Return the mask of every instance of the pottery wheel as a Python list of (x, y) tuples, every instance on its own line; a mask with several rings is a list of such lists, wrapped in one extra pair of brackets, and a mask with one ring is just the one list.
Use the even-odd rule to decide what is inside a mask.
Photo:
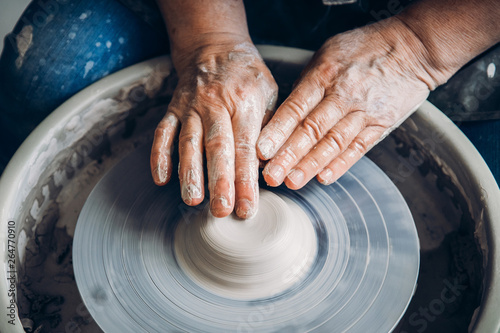
[(365, 156), (334, 184), (325, 187), (313, 181), (299, 191), (291, 191), (284, 187), (270, 188), (262, 184), (260, 207), (257, 217), (245, 221), (232, 217), (218, 220), (209, 213), (206, 199), (199, 207), (189, 207), (182, 203), (178, 182), (174, 181), (163, 188), (153, 185), (149, 169), (149, 147), (143, 147), (132, 153), (107, 173), (90, 194), (79, 216), (73, 243), (73, 261), (76, 280), (81, 295), (92, 317), (105, 332), (328, 332), (387, 332), (392, 330), (401, 318), (414, 292), (419, 264), (419, 250), (417, 234), (410, 212), (402, 196), (386, 175)]

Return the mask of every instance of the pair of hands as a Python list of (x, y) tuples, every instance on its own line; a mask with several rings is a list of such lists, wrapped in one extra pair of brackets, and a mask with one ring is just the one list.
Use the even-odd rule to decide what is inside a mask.
[(395, 18), (383, 23), (378, 23), (341, 34), (327, 40), (303, 72), (291, 94), (272, 115), (276, 103), (277, 86), (270, 72), (248, 36), (208, 34), (191, 48), (173, 59), (179, 78), (179, 82), (165, 116), (156, 129), (151, 156), (151, 166), (154, 182), (159, 185), (165, 185), (172, 175), (172, 157), (174, 139), (179, 131), (179, 175), (182, 198), (186, 204), (193, 206), (202, 203), (204, 196), (203, 154), (206, 154), (211, 213), (217, 217), (228, 216), (234, 209), (239, 217), (248, 218), (256, 213), (258, 202), (258, 175), (259, 159), (268, 161), (263, 171), (264, 180), (271, 186), (279, 186), (283, 181), (290, 189), (299, 189), (315, 176), (323, 184), (332, 184), (372, 147), (403, 121), (424, 101), (435, 84), (422, 62), (418, 40), (409, 38), (404, 25)]

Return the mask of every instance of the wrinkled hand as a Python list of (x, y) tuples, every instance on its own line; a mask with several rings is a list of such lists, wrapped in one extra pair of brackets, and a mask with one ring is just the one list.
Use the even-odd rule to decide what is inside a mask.
[(255, 147), (266, 111), (274, 109), (277, 93), (277, 86), (272, 76), (255, 47), (248, 38), (222, 37), (218, 35), (216, 39), (208, 39), (173, 59), (179, 77), (179, 81), (165, 116), (159, 124), (155, 132), (151, 156), (151, 168), (154, 180), (157, 185), (165, 185), (172, 175), (172, 146), (179, 126), (179, 175), (182, 198), (186, 204), (193, 206), (202, 203), (204, 196), (203, 154), (206, 154), (211, 213), (217, 217), (228, 216), (236, 205), (236, 214), (242, 218), (248, 218), (256, 212), (258, 200), (258, 160)]
[(259, 158), (269, 160), (263, 172), (266, 182), (272, 186), (277, 186), (283, 182), (291, 189), (299, 189), (315, 176), (322, 184), (329, 184), (335, 181), (371, 148), (404, 120), (423, 102), (434, 87), (434, 82), (421, 63), (412, 40), (401, 36), (402, 23), (397, 21), (390, 24), (399, 26), (376, 24), (344, 33), (329, 39), (315, 55), (303, 73), (291, 94), (278, 109), (274, 116), (261, 133), (257, 145)]

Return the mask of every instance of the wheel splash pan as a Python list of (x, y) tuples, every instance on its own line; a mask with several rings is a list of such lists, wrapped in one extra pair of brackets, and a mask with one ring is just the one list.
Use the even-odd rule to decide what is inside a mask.
[[(151, 140), (156, 125), (164, 114), (177, 80), (168, 57), (160, 57), (131, 67), (104, 78), (71, 98), (42, 122), (22, 145), (5, 170), (0, 181), (0, 258), (4, 264), (0, 276), (0, 299), (3, 304), (10, 304), (9, 289), (12, 281), (9, 267), (8, 236), (9, 222), (15, 225), (15, 272), (17, 307), (11, 319), (9, 309), (0, 310), (1, 315), (13, 321), (14, 325), (1, 319), (0, 332), (24, 332), (23, 326), (36, 328), (43, 324), (43, 331), (79, 329), (83, 332), (95, 332), (99, 329), (83, 305), (74, 280), (71, 256), (72, 238), (78, 215), (90, 191), (108, 170), (136, 147)], [(367, 154), (393, 181), (404, 196), (413, 215), (420, 238), (421, 264), (417, 290), (405, 315), (395, 331), (436, 330), (451, 332), (470, 330), (481, 332), (500, 331), (500, 323), (496, 310), (500, 302), (499, 262), (500, 191), (491, 173), (476, 149), (452, 122), (430, 103), (426, 102), (407, 121)], [(312, 55), (310, 51), (261, 45), (260, 50), (279, 85), (282, 100), (290, 91), (293, 83)]]

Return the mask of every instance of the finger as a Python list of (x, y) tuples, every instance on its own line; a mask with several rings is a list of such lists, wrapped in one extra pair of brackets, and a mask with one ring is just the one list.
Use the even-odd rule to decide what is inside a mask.
[[(345, 112), (336, 106), (341, 104), (336, 100), (331, 98), (325, 98), (303, 121), (296, 129), (287, 142), (281, 148), (274, 158), (268, 164), (263, 172), (264, 177), (267, 183), (272, 186), (276, 186), (280, 185), (285, 177), (289, 172), (324, 136), (339, 120), (343, 118)], [(350, 133), (343, 133), (353, 127), (344, 121), (344, 125), (335, 133), (347, 137), (351, 135)], [(346, 147), (343, 138), (339, 137), (339, 143)], [(357, 119), (350, 116), (348, 120)], [(359, 131), (354, 134), (359, 134)]]
[(172, 161), (171, 157), (173, 149), (173, 142), (179, 126), (179, 119), (171, 112), (167, 112), (156, 128), (150, 158), (150, 162), (151, 170), (154, 182), (158, 185), (165, 185), (170, 179), (172, 172)]
[(363, 112), (358, 111), (350, 113), (335, 125), (313, 149), (291, 170), (285, 180), (285, 184), (291, 189), (298, 189), (304, 186), (310, 180), (327, 166), (333, 159), (346, 150), (355, 139), (365, 128), (366, 124)]
[(223, 217), (228, 215), (232, 212), (234, 205), (234, 182), (235, 178), (234, 151), (234, 142), (233, 131), (231, 121), (229, 114), (226, 110), (221, 110), (221, 112), (213, 113), (209, 115), (204, 123), (205, 145), (206, 149), (211, 211), (215, 217)]
[(203, 132), (202, 123), (198, 113), (192, 112), (186, 118), (182, 125), (179, 137), (179, 176), (181, 191), (181, 195), (184, 202), (188, 205), (193, 206), (197, 205), (203, 201), (204, 195), (203, 182), (204, 184), (203, 173)]
[(385, 128), (381, 126), (369, 126), (362, 131), (342, 154), (337, 157), (317, 175), (317, 180), (323, 184), (328, 185), (334, 182), (340, 177), (377, 143), (378, 143), (387, 132)]
[(236, 203), (235, 207), (237, 216), (244, 219), (253, 217), (257, 211), (258, 207), (259, 188), (258, 183), (258, 172), (259, 162), (257, 156), (255, 145), (260, 131), (260, 119), (256, 118), (251, 112), (238, 113), (233, 122), (235, 141), (235, 187)]
[(317, 106), (324, 96), (324, 88), (318, 82), (318, 81), (308, 77), (304, 77), (299, 83), (282, 105), (278, 109), (273, 117), (262, 131), (257, 143), (257, 152), (260, 159), (267, 160), (273, 157), (279, 149), (292, 133), (296, 127), (307, 115), (311, 110)]

